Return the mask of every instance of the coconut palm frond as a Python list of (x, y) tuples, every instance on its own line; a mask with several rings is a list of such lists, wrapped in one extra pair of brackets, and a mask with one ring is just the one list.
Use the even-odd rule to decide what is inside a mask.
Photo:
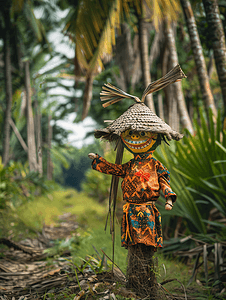
[(171, 22), (172, 20), (176, 20), (178, 19), (178, 15), (181, 11), (181, 9), (178, 1), (162, 0), (157, 0), (149, 1), (145, 0), (144, 2), (150, 11), (154, 11), (154, 13), (152, 16), (152, 21), (155, 28), (156, 29), (158, 30), (159, 29), (160, 19), (161, 21), (166, 18)]
[(75, 12), (70, 14), (65, 29), (71, 38), (76, 43), (77, 53), (79, 53), (80, 57), (83, 56), (81, 63), (84, 68), (89, 70), (97, 69), (99, 66), (102, 70), (103, 65), (102, 61), (106, 55), (110, 55), (112, 52), (112, 46), (115, 45), (115, 30), (120, 24), (120, 17), (122, 14), (122, 6), (120, 0), (108, 1), (101, 0), (99, 1), (79, 0)]
[(149, 94), (157, 91), (164, 88), (170, 84), (179, 81), (184, 78), (186, 78), (186, 76), (179, 65), (180, 64), (178, 64), (163, 77), (153, 82), (149, 85), (148, 86), (143, 93), (141, 100), (141, 102), (144, 102), (145, 97)]
[(129, 94), (114, 86), (109, 83), (106, 84), (105, 83), (100, 94), (101, 101), (108, 101), (101, 106), (106, 107), (119, 101), (125, 98), (133, 99), (136, 102), (140, 102), (140, 99), (137, 97)]

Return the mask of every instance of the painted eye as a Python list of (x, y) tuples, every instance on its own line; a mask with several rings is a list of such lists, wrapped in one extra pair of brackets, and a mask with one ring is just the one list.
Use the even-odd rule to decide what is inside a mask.
[(129, 131), (129, 132), (130, 137), (133, 133), (133, 131)]
[(141, 136), (145, 136), (145, 132), (141, 132), (140, 134)]

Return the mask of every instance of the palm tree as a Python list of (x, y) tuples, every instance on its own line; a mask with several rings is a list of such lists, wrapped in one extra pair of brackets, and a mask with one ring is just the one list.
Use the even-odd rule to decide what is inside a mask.
[[(17, 59), (16, 66), (16, 70), (17, 74), (15, 74), (18, 78), (23, 76), (22, 65), (22, 56), (21, 45), (23, 45), (24, 35), (27, 35), (32, 29), (32, 40), (34, 40), (34, 32), (37, 39), (41, 41), (43, 34), (43, 29), (40, 25), (35, 23), (35, 18), (32, 7), (30, 2), (28, 3), (23, 0), (15, 1), (8, 0), (4, 5), (4, 7), (1, 11), (2, 17), (4, 22), (2, 30), (4, 34), (4, 58), (5, 80), (5, 86), (6, 108), (4, 122), (3, 152), (3, 163), (6, 164), (8, 163), (10, 150), (10, 133), (11, 111), (13, 89), (12, 82), (12, 61), (14, 58), (14, 67), (15, 65), (15, 56)], [(17, 68), (20, 70), (17, 73)], [(21, 27), (23, 32), (21, 34)]]
[[(172, 99), (173, 98), (175, 98), (176, 102), (175, 106), (177, 104), (179, 105), (178, 106), (180, 117), (181, 122), (183, 127), (188, 129), (191, 134), (193, 134), (193, 129), (186, 105), (186, 104), (182, 90), (182, 87), (181, 82), (177, 82), (172, 85), (173, 91), (174, 91)], [(178, 59), (175, 40), (174, 33), (172, 26), (172, 22), (171, 25), (166, 19), (165, 30), (165, 35), (167, 46), (168, 44), (170, 62), (171, 68), (178, 64)], [(174, 114), (173, 116), (174, 120), (176, 118), (176, 114)], [(173, 106), (173, 103), (172, 102), (169, 104)], [(173, 101), (173, 99), (170, 100)]]
[(192, 8), (189, 0), (180, 0), (182, 8), (183, 8), (184, 16), (186, 21), (189, 34), (190, 37), (191, 47), (192, 48), (199, 80), (200, 85), (204, 103), (208, 112), (209, 107), (210, 108), (212, 109), (214, 116), (217, 116), (217, 112), (210, 86), (209, 81), (206, 65), (199, 36)]
[(5, 116), (4, 121), (4, 127), (3, 148), (3, 163), (5, 166), (8, 162), (9, 157), (10, 139), (10, 122), (11, 116), (12, 94), (12, 85), (11, 64), (11, 55), (10, 34), (11, 30), (10, 13), (10, 8), (9, 4), (4, 6), (3, 15), (5, 24), (4, 47), (4, 64), (5, 84), (6, 106)]
[[(141, 21), (144, 22), (145, 15), (141, 14), (148, 8), (151, 14), (152, 21), (156, 28), (158, 27), (159, 20), (161, 20), (166, 13), (170, 19), (176, 18), (178, 10), (177, 0), (167, 2), (164, 0), (155, 0), (151, 3), (150, 1), (146, 0), (142, 2), (138, 1), (114, 0), (109, 1), (103, 0), (96, 0), (92, 1), (86, 0), (78, 0), (75, 6), (71, 8), (68, 17), (67, 15), (65, 30), (70, 37), (74, 41), (76, 49), (75, 52), (76, 60), (79, 64), (80, 68), (87, 74), (87, 85), (91, 85), (93, 81), (89, 79), (93, 77), (90, 74), (94, 75), (100, 72), (103, 68), (103, 63), (107, 61), (111, 58), (113, 47), (115, 44), (115, 29), (118, 28), (122, 20), (121, 16), (124, 14), (129, 18), (130, 16), (131, 8), (135, 9), (140, 19), (140, 33), (143, 55), (141, 56), (144, 60), (143, 67), (145, 76), (143, 76), (144, 78), (148, 77), (147, 82), (150, 83), (150, 78), (149, 76), (146, 62), (148, 61), (146, 57), (147, 51), (147, 39), (145, 26), (142, 26)], [(86, 93), (86, 96), (83, 100), (83, 119), (86, 115), (91, 101), (91, 93)], [(84, 89), (91, 90), (88, 86)], [(60, 4), (63, 5), (61, 0)]]
[(66, 19), (66, 23), (65, 30), (71, 39), (75, 44), (75, 59), (78, 63), (78, 67), (86, 74), (87, 78), (85, 89), (86, 93), (84, 93), (82, 119), (84, 119), (87, 115), (92, 96), (92, 88), (94, 76), (100, 72), (103, 68), (103, 61), (110, 59), (112, 52), (112, 46), (115, 45), (115, 30), (120, 24), (120, 16), (122, 12), (122, 8), (121, 1), (117, 0), (111, 1), (101, 0), (99, 1), (79, 0), (74, 7), (71, 8), (69, 14)]
[[(225, 37), (221, 18), (220, 17), (219, 9), (218, 5), (218, 1), (214, 0), (203, 0), (204, 8), (205, 8), (206, 18), (208, 25), (209, 37), (212, 43), (212, 47), (213, 49), (215, 62), (222, 92), (223, 99), (224, 105), (224, 109), (226, 106), (226, 50)], [(225, 115), (226, 113), (226, 108), (224, 113)]]
[[(143, 78), (144, 87), (146, 87), (150, 84), (151, 80), (150, 66), (149, 63), (149, 50), (148, 52), (149, 46), (149, 37), (147, 29), (147, 23), (145, 22), (144, 13), (144, 4), (142, 0), (141, 2), (141, 12), (138, 16), (138, 22), (139, 38), (140, 54), (141, 66)], [(148, 94), (150, 95), (147, 95), (145, 101), (148, 107), (154, 112), (155, 112), (155, 108), (154, 106), (152, 94)]]
[(34, 172), (38, 171), (38, 169), (36, 151), (35, 133), (34, 126), (34, 120), (32, 108), (32, 96), (31, 92), (30, 73), (29, 63), (27, 60), (25, 63), (25, 86), (26, 98), (27, 126), (27, 136), (28, 154), (28, 158), (30, 170)]

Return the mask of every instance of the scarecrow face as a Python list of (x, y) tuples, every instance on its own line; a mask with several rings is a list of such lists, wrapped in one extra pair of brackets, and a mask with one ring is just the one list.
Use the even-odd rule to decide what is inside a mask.
[(156, 142), (157, 138), (158, 138), (158, 134), (149, 132), (142, 131), (140, 132), (129, 129), (129, 130), (124, 131), (121, 135), (122, 140), (125, 146), (130, 152), (135, 153), (141, 153), (149, 151)]

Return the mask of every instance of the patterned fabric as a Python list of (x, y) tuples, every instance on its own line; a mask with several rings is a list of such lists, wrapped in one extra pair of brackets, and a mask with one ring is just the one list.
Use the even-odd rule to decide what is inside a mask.
[(147, 245), (147, 246), (162, 247), (163, 242), (161, 224), (161, 216), (158, 210), (155, 205), (151, 204), (136, 204), (126, 203), (123, 207), (123, 215), (121, 227), (121, 242), (122, 246), (126, 247), (140, 243)]
[(136, 154), (132, 160), (122, 165), (113, 164), (106, 161), (105, 159), (98, 155), (96, 159), (93, 160), (92, 167), (93, 169), (101, 172), (107, 174), (115, 175), (123, 178), (122, 185), (123, 199), (128, 202), (124, 208), (124, 212), (122, 222), (122, 246), (126, 247), (140, 243), (150, 246), (161, 247), (162, 245), (161, 220), (160, 214), (155, 205), (149, 204), (147, 202), (152, 201), (156, 201), (160, 195), (160, 191), (161, 189), (166, 199), (167, 200), (170, 195), (174, 203), (176, 200), (176, 194), (170, 189), (170, 175), (167, 169), (157, 160), (152, 155), (153, 151), (148, 153)]

